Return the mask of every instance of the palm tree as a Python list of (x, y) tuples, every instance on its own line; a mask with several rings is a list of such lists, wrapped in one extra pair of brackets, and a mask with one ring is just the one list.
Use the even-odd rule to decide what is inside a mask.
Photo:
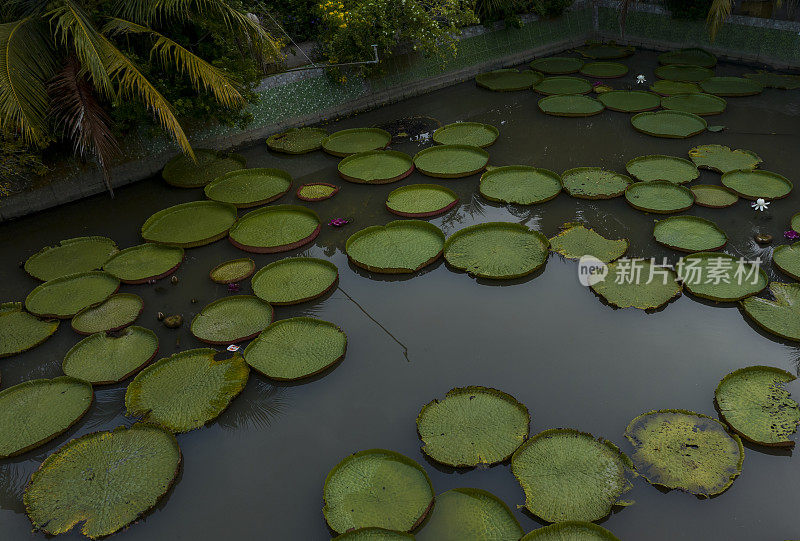
[(29, 144), (44, 147), (55, 138), (64, 137), (72, 142), (76, 155), (95, 159), (103, 173), (107, 187), (113, 196), (110, 178), (110, 163), (120, 152), (112, 130), (112, 121), (103, 105), (136, 100), (152, 112), (162, 127), (188, 156), (194, 157), (190, 143), (170, 104), (138, 67), (123, 45), (134, 36), (148, 41), (151, 57), (156, 59), (166, 68), (188, 77), (197, 92), (209, 92), (224, 107), (241, 107), (245, 102), (236, 80), (157, 30), (171, 25), (184, 25), (203, 17), (222, 21), (239, 42), (248, 44), (255, 54), (276, 57), (279, 53), (277, 44), (257, 20), (225, 0), (118, 0), (107, 15), (95, 0), (4, 0), (0, 12), (0, 128), (13, 131)]

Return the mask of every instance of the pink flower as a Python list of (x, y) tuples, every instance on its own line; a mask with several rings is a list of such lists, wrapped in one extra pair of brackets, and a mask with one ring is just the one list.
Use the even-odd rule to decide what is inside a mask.
[(349, 220), (345, 218), (334, 218), (327, 224), (330, 226), (336, 227), (340, 227), (345, 225), (349, 223)]
[(240, 289), (240, 285), (237, 283), (229, 283), (228, 286), (228, 291), (231, 292), (238, 292)]
[(784, 232), (784, 237), (791, 240), (795, 240), (799, 238), (800, 238), (800, 234), (796, 231), (792, 230), (788, 230)]

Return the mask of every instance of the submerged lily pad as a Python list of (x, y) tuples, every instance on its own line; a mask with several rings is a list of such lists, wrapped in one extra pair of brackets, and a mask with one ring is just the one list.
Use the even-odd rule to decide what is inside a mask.
[(791, 90), (800, 88), (800, 77), (793, 75), (788, 75), (759, 70), (755, 73), (747, 73), (743, 74), (743, 77), (757, 81), (765, 88), (773, 88)]
[(271, 304), (278, 305), (287, 305), (296, 304), (320, 297), (335, 287), (338, 277), (338, 269), (334, 264), (326, 260), (307, 257), (296, 257), (283, 259), (272, 263), (259, 270), (253, 277), (251, 281), (253, 291), (256, 296)]
[(717, 62), (716, 56), (700, 48), (685, 48), (677, 50), (665, 52), (658, 56), (659, 63), (664, 65), (677, 64), (699, 66), (707, 68), (711, 68), (715, 66)]
[(656, 181), (668, 181), (677, 184), (682, 184), (690, 182), (698, 178), (701, 174), (693, 163), (683, 158), (664, 155), (646, 155), (632, 159), (625, 165), (629, 174), (638, 180), (645, 182)]
[(413, 541), (416, 537), (409, 533), (374, 527), (365, 527), (349, 531), (334, 538), (334, 541)]
[(672, 269), (655, 266), (649, 260), (631, 259), (624, 259), (608, 264), (608, 273), (605, 279), (592, 285), (592, 290), (606, 300), (610, 305), (620, 308), (627, 308), (631, 307), (646, 310), (652, 310), (662, 307), (681, 294), (681, 285), (677, 280), (677, 275)]
[(26, 260), (24, 267), (25, 271), (33, 277), (43, 281), (50, 280), (71, 274), (90, 271), (101, 268), (117, 251), (117, 244), (107, 237), (93, 236), (91, 237), (79, 237), (60, 241), (58, 245), (44, 248)]
[(195, 201), (187, 203), (179, 204), (162, 210), (155, 213), (146, 220), (141, 229), (141, 235), (146, 241), (186, 248), (196, 247), (208, 244), (224, 238), (237, 218), (237, 210), (234, 205), (212, 201)]
[(595, 115), (601, 113), (605, 108), (604, 104), (600, 101), (594, 98), (587, 96), (586, 95), (552, 95), (544, 97), (538, 101), (538, 107), (542, 112), (553, 116), (570, 117), (586, 117)]
[(414, 164), (412, 158), (407, 154), (396, 151), (375, 150), (357, 153), (344, 158), (338, 165), (339, 175), (344, 179), (351, 182), (366, 184), (384, 184), (399, 181), (409, 176), (414, 171)]
[(49, 456), (32, 476), (24, 494), (25, 507), (34, 528), (51, 535), (63, 534), (81, 523), (81, 533), (93, 539), (113, 534), (132, 523), (158, 503), (172, 485), (180, 469), (181, 453), (174, 435), (154, 426), (137, 424), (129, 428), (121, 427), (109, 432), (94, 432), (71, 441)]
[(212, 269), (209, 273), (210, 279), (216, 283), (225, 284), (229, 284), (239, 282), (248, 278), (255, 272), (255, 262), (249, 258), (240, 258), (223, 262)]
[(615, 260), (625, 254), (629, 246), (628, 240), (624, 239), (612, 240), (604, 237), (593, 230), (580, 225), (576, 225), (566, 229), (557, 235), (549, 239), (551, 250), (567, 258), (578, 259), (586, 255), (590, 255), (605, 263)]
[(170, 185), (183, 188), (191, 188), (202, 187), (223, 174), (245, 168), (246, 164), (245, 158), (237, 154), (228, 154), (206, 149), (194, 149), (195, 161), (183, 154), (176, 156), (167, 163), (162, 172), (163, 179)]
[(66, 375), (97, 385), (106, 385), (120, 382), (135, 374), (150, 362), (158, 353), (158, 339), (153, 331), (139, 326), (131, 326), (118, 333), (99, 333), (86, 337), (68, 351), (62, 363), (62, 369)]
[(682, 94), (661, 98), (661, 105), (664, 109), (673, 110), (696, 114), (702, 116), (719, 114), (725, 111), (728, 102), (722, 98), (711, 94), (699, 93), (693, 93), (689, 94)]
[(488, 163), (489, 155), (484, 149), (467, 145), (441, 145), (425, 149), (416, 154), (414, 158), (414, 163), (417, 169), (422, 173), (429, 176), (439, 178), (460, 178), (475, 174), (483, 170)]
[(558, 174), (549, 170), (527, 166), (505, 166), (491, 169), (481, 176), (479, 188), (480, 194), (485, 198), (491, 201), (525, 205), (538, 204), (554, 199), (561, 191), (561, 179)]
[(685, 410), (665, 409), (642, 414), (631, 421), (624, 433), (635, 449), (631, 457), (639, 474), (652, 484), (672, 489), (679, 489), (700, 496), (709, 497), (724, 492), (741, 472), (744, 451), (740, 438), (736, 435), (730, 435), (723, 424), (708, 416)]
[(763, 86), (756, 80), (738, 77), (712, 77), (699, 83), (704, 92), (718, 96), (725, 96), (732, 97), (747, 96), (759, 94), (763, 91)]
[(233, 344), (254, 338), (272, 322), (273, 316), (272, 306), (257, 297), (248, 295), (235, 295), (222, 298), (212, 302), (204, 307), (193, 319), (190, 328), (193, 335), (200, 341), (215, 345)]
[(52, 320), (48, 321), (40, 319), (24, 310), (22, 303), (17, 302), (0, 303), (0, 358), (18, 354), (38, 346), (50, 337), (57, 329), (59, 325), (59, 320)]
[(574, 73), (580, 70), (584, 63), (581, 59), (573, 57), (563, 57), (556, 56), (552, 57), (541, 58), (534, 60), (530, 63), (530, 67), (535, 70), (548, 74), (563, 74)]
[(496, 127), (486, 124), (475, 122), (457, 122), (439, 128), (435, 130), (432, 137), (435, 143), (445, 145), (469, 145), (479, 147), (487, 147), (493, 144), (499, 136), (499, 131)]
[(187, 432), (200, 427), (216, 418), (245, 387), (249, 376), (249, 367), (238, 353), (229, 359), (218, 360), (214, 358), (217, 351), (208, 347), (183, 351), (157, 361), (140, 372), (128, 386), (125, 397), (127, 415), (140, 417), (148, 423), (157, 424), (175, 433)]
[(760, 157), (752, 151), (739, 149), (733, 150), (726, 146), (714, 144), (710, 145), (701, 145), (690, 149), (689, 154), (690, 158), (697, 166), (715, 171), (721, 173), (743, 169), (753, 170), (763, 161)]
[(505, 69), (501, 69), (477, 75), (475, 79), (478, 86), (494, 91), (517, 91), (529, 89), (543, 78), (542, 74), (536, 71), (529, 70)]
[(40, 446), (65, 432), (85, 415), (91, 405), (93, 398), (92, 386), (88, 383), (65, 376), (52, 379), (39, 379), (27, 381), (0, 392), (0, 458), (7, 458), (18, 455)]
[(355, 528), (368, 527), (378, 527), (405, 532), (410, 531), (420, 524), (433, 505), (434, 493), (430, 479), (425, 471), (417, 462), (396, 452), (382, 449), (370, 449), (353, 454), (345, 458), (328, 473), (323, 490), (324, 506), (323, 513), (328, 524), (334, 531), (341, 533)]
[(149, 242), (122, 250), (113, 255), (103, 266), (103, 270), (119, 279), (122, 283), (131, 284), (139, 284), (165, 277), (175, 272), (184, 260), (184, 249), (180, 247), (163, 245)]
[(322, 148), (322, 142), (328, 135), (327, 131), (319, 128), (304, 127), (302, 128), (295, 128), (282, 133), (271, 135), (266, 141), (267, 146), (273, 151), (291, 154), (303, 154), (317, 150)]
[(655, 75), (659, 78), (673, 81), (684, 82), (691, 82), (698, 83), (714, 76), (714, 70), (703, 67), (685, 64), (670, 64), (663, 65), (655, 69)]
[(584, 45), (573, 49), (586, 58), (597, 59), (614, 59), (623, 58), (632, 55), (636, 47), (619, 45), (612, 41), (607, 43), (595, 42), (588, 42)]
[(775, 300), (771, 300), (755, 296), (747, 298), (741, 301), (741, 306), (744, 312), (748, 316), (760, 327), (768, 332), (789, 340), (800, 341), (800, 283), (786, 283), (772, 282), (769, 286), (769, 290)]
[(583, 199), (610, 199), (622, 195), (627, 187), (632, 181), (628, 176), (605, 170), (598, 167), (581, 167), (565, 171), (561, 176), (563, 188), (570, 196)]
[(688, 209), (694, 204), (694, 196), (692, 191), (687, 188), (668, 181), (652, 181), (650, 182), (639, 182), (629, 185), (625, 192), (625, 199), (632, 207), (642, 211), (662, 214), (677, 213)]
[(64, 276), (44, 283), (33, 289), (26, 298), (25, 307), (30, 313), (43, 317), (65, 319), (70, 318), (82, 310), (105, 300), (118, 290), (120, 283), (118, 279), (103, 271), (92, 271)]
[(630, 461), (612, 442), (572, 429), (550, 429), (531, 437), (513, 455), (511, 461), (512, 472), (524, 490), (526, 498), (525, 508), (549, 523), (568, 520), (595, 521), (607, 516), (614, 505), (629, 505), (618, 498), (632, 487), (628, 477), (633, 467)]
[(784, 388), (784, 384), (796, 380), (794, 375), (778, 368), (766, 366), (750, 366), (735, 371), (725, 376), (720, 382), (715, 391), (715, 400), (722, 418), (731, 428), (735, 432), (748, 441), (765, 446), (794, 446), (794, 442), (791, 438), (800, 423), (800, 405), (790, 397), (789, 391)]
[(355, 233), (348, 238), (345, 249), (351, 262), (360, 267), (373, 272), (394, 274), (395, 273), (414, 273), (435, 261), (441, 256), (445, 240), (444, 235), (438, 227), (427, 222), (419, 220), (397, 220), (382, 226), (370, 226)]
[(626, 65), (616, 62), (604, 62), (592, 62), (584, 64), (580, 70), (581, 74), (588, 77), (599, 78), (614, 78), (621, 77), (627, 74), (629, 69)]
[(390, 133), (380, 128), (356, 128), (343, 130), (334, 133), (325, 138), (322, 143), (323, 149), (330, 154), (340, 157), (345, 157), (349, 155), (372, 150), (384, 149), (390, 144), (392, 137)]
[(520, 541), (618, 541), (620, 540), (609, 531), (591, 522), (575, 521), (564, 521), (533, 530), (523, 537)]
[(217, 178), (205, 186), (204, 193), (209, 199), (220, 202), (233, 204), (238, 208), (247, 208), (267, 204), (280, 198), (288, 192), (292, 184), (292, 176), (283, 170), (270, 168), (254, 168), (230, 172)]
[(490, 465), (505, 461), (524, 442), (529, 433), (530, 415), (527, 408), (511, 396), (498, 390), (485, 387), (472, 386), (450, 390), (442, 401), (435, 399), (422, 407), (416, 421), (418, 433), (423, 443), (422, 451), (431, 458), (441, 463), (456, 467), (470, 467), (482, 464)]
[(759, 266), (728, 254), (709, 252), (701, 252), (682, 257), (676, 268), (679, 276), (687, 290), (697, 296), (719, 302), (734, 302), (758, 293), (767, 287), (769, 280), (765, 272)]
[(277, 205), (260, 208), (247, 214), (237, 221), (230, 229), (229, 239), (232, 244), (245, 251), (255, 253), (272, 253), (288, 251), (298, 248), (311, 242), (318, 236), (321, 227), (319, 217), (316, 212), (305, 207), (294, 205)]
[(685, 112), (664, 110), (664, 111), (645, 112), (634, 115), (631, 119), (632, 126), (638, 131), (655, 137), (672, 138), (687, 138), (703, 132), (707, 127), (706, 121), (700, 116)]
[(654, 93), (643, 91), (613, 90), (599, 95), (598, 100), (602, 102), (609, 110), (628, 113), (635, 113), (657, 109), (661, 103), (661, 98)]
[(713, 185), (693, 185), (691, 189), (695, 197), (695, 205), (711, 208), (725, 208), (734, 205), (739, 199), (738, 195), (731, 190), (723, 186)]
[(784, 273), (796, 280), (800, 280), (800, 242), (795, 242), (794, 244), (778, 246), (773, 253), (773, 263)]
[(723, 174), (721, 180), (722, 184), (737, 193), (740, 197), (751, 200), (762, 198), (769, 200), (780, 199), (788, 196), (794, 185), (785, 177), (774, 172), (759, 170), (734, 170)]
[(661, 244), (676, 250), (686, 252), (701, 252), (718, 250), (726, 245), (728, 238), (724, 231), (713, 222), (699, 217), (686, 215), (669, 217), (656, 222), (654, 229), (655, 240)]
[(454, 208), (459, 202), (458, 196), (448, 188), (434, 184), (415, 184), (398, 188), (389, 193), (386, 202), (386, 207), (391, 213), (408, 218), (425, 218), (440, 215)]
[(690, 93), (700, 93), (702, 91), (698, 85), (694, 83), (676, 81), (662, 80), (655, 81), (650, 90), (662, 96), (671, 96)]
[(578, 77), (568, 76), (563, 76), (559, 77), (547, 77), (538, 83), (534, 85), (533, 89), (540, 94), (549, 95), (563, 95), (588, 94), (592, 89), (592, 85), (586, 80)]
[(111, 296), (100, 304), (85, 308), (74, 316), (71, 323), (73, 330), (80, 334), (87, 335), (107, 331), (117, 331), (132, 324), (142, 312), (144, 307), (144, 301), (137, 295), (129, 293), (119, 293)]
[(336, 185), (325, 183), (308, 183), (300, 186), (296, 193), (297, 198), (303, 201), (314, 202), (320, 201), (331, 198), (339, 192), (340, 188)]
[(435, 505), (425, 526), (417, 535), (417, 540), (444, 541), (518, 541), (524, 531), (510, 509), (503, 501), (487, 491), (475, 488), (455, 488), (436, 496)]

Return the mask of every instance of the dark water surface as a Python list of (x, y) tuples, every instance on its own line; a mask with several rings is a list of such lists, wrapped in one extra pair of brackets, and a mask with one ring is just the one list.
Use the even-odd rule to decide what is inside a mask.
[[(319, 301), (274, 310), (278, 318), (308, 315), (337, 323), (350, 337), (345, 361), (328, 373), (301, 384), (276, 385), (253, 372), (246, 389), (212, 425), (178, 437), (185, 462), (179, 482), (156, 510), (115, 539), (326, 539), (331, 536), (321, 513), (323, 482), (328, 471), (349, 453), (375, 447), (392, 449), (418, 460), (430, 474), (437, 493), (460, 486), (488, 489), (514, 508), (525, 500), (507, 465), (455, 472), (427, 462), (420, 451), (414, 419), (422, 405), (457, 386), (482, 385), (499, 388), (525, 403), (532, 413), (532, 434), (551, 427), (571, 427), (608, 438), (630, 453), (623, 431), (630, 420), (643, 412), (663, 408), (684, 408), (715, 416), (712, 393), (719, 380), (733, 369), (752, 364), (768, 364), (796, 372), (799, 348), (756, 330), (733, 304), (714, 305), (685, 295), (655, 314), (610, 308), (577, 282), (576, 263), (552, 254), (544, 271), (532, 278), (500, 283), (479, 282), (438, 262), (412, 278), (375, 276), (350, 266), (343, 251), (346, 238), (358, 229), (396, 219), (383, 208), (386, 195), (399, 185), (367, 186), (343, 183), (336, 175), (337, 159), (320, 152), (300, 157), (274, 155), (261, 144), (243, 151), (250, 167), (279, 167), (291, 172), (298, 184), (319, 180), (343, 186), (333, 200), (305, 204), (318, 211), (324, 223), (337, 216), (355, 218), (341, 230), (326, 226), (312, 247), (284, 254), (253, 256), (259, 267), (283, 257), (300, 254), (331, 259), (340, 269), (340, 285), (360, 306), (337, 289)], [(728, 99), (728, 112), (708, 120), (729, 129), (684, 140), (655, 139), (632, 130), (627, 114), (610, 112), (586, 119), (555, 118), (539, 113), (534, 92), (490, 93), (469, 82), (340, 121), (328, 129), (368, 126), (411, 115), (429, 115), (444, 122), (479, 121), (499, 126), (501, 137), (490, 150), (492, 165), (530, 164), (560, 172), (576, 166), (598, 166), (623, 172), (626, 161), (645, 153), (684, 156), (696, 144), (716, 143), (753, 150), (765, 160), (761, 167), (795, 179), (800, 148), (800, 91), (767, 90), (760, 96)], [(638, 478), (627, 496), (637, 503), (612, 515), (601, 524), (622, 539), (784, 540), (799, 537), (800, 466), (790, 453), (747, 448), (742, 475), (725, 494), (706, 501), (676, 490), (665, 494)], [(171, 205), (202, 198), (202, 190), (177, 190), (154, 178), (119, 190), (114, 201), (102, 195), (0, 226), (0, 300), (21, 300), (37, 284), (16, 265), (43, 246), (79, 235), (110, 235), (121, 248), (139, 243), (139, 227), (151, 213)], [(467, 225), (494, 220), (521, 222), (552, 236), (563, 222), (582, 220), (606, 237), (630, 239), (629, 257), (679, 258), (652, 240), (653, 216), (630, 209), (623, 199), (585, 202), (563, 194), (544, 205), (505, 208), (477, 196), (477, 177), (439, 182), (458, 192), (462, 203), (447, 215), (430, 220), (448, 235)], [(220, 262), (245, 255), (225, 240), (189, 251), (177, 275), (181, 282), (122, 287), (145, 298), (145, 310), (137, 323), (157, 331), (163, 355), (202, 346), (187, 329), (167, 330), (155, 319), (156, 312), (181, 313), (187, 321), (206, 303), (228, 294), (225, 287), (211, 283), (206, 273)], [(124, 417), (124, 385), (98, 388), (90, 413), (69, 434), (13, 460), (0, 461), (0, 539), (43, 538), (31, 532), (20, 498), (29, 475), (47, 455), (77, 435), (134, 422)], [(693, 208), (687, 213), (713, 219), (732, 239), (724, 251), (738, 256), (770, 258), (771, 248), (761, 249), (751, 240), (755, 231), (771, 233), (780, 244), (791, 215), (800, 211), (800, 188), (759, 215), (743, 200), (728, 209)], [(54, 337), (33, 351), (1, 361), (2, 389), (32, 378), (59, 376), (62, 355), (81, 338), (64, 322)], [(639, 72), (654, 80), (655, 54), (643, 52), (628, 60), (631, 74), (611, 85), (631, 84)], [(514, 512), (527, 532), (540, 524), (519, 509)], [(406, 141), (391, 148), (413, 154), (425, 145)], [(719, 175), (705, 170), (697, 183), (719, 184)], [(744, 67), (721, 64), (717, 74), (740, 74)], [(416, 173), (401, 184), (438, 182)], [(401, 346), (365, 314), (364, 310), (408, 349), (408, 361)], [(772, 280), (790, 281), (767, 264)], [(300, 203), (292, 193), (278, 203)]]

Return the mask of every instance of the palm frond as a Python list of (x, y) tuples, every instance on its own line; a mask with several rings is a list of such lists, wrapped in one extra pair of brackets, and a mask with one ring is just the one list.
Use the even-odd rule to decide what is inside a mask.
[(733, 6), (733, 0), (713, 0), (708, 13), (707, 22), (710, 38), (713, 41), (725, 20), (730, 16)]

